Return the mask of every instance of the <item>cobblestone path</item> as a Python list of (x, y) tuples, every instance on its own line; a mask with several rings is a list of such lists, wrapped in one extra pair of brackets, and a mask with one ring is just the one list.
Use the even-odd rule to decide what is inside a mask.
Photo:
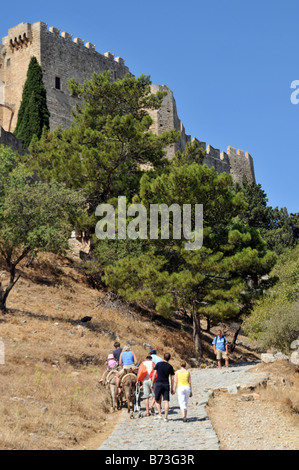
[(123, 410), (120, 419), (109, 438), (101, 444), (100, 450), (219, 450), (218, 438), (208, 417), (205, 408), (212, 390), (227, 388), (229, 393), (236, 393), (238, 388), (245, 388), (249, 386), (255, 386), (267, 379), (267, 377), (253, 372), (249, 373), (247, 371), (256, 365), (251, 363), (231, 366), (228, 373), (223, 370), (222, 374), (217, 368), (207, 369), (191, 369), (193, 395), (188, 404), (188, 423), (183, 423), (177, 399), (177, 394), (171, 396), (169, 416), (169, 421), (159, 420), (152, 416), (146, 417), (143, 402), (141, 400), (141, 408), (144, 417), (140, 418), (130, 419), (127, 410)]

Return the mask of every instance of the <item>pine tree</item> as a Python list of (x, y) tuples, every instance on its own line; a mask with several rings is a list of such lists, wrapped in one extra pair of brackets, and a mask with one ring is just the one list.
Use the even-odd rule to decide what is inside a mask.
[[(153, 171), (167, 166), (166, 147), (178, 140), (180, 133), (174, 130), (164, 132), (157, 137), (150, 129), (152, 121), (147, 109), (160, 109), (164, 93), (151, 94), (150, 86), (151, 82), (149, 77), (142, 76), (138, 78), (127, 76), (123, 79), (111, 82), (110, 71), (100, 74), (94, 74), (81, 85), (72, 80), (69, 84), (72, 94), (81, 98), (76, 110), (72, 127), (64, 130), (57, 129), (50, 133), (45, 132), (37, 143), (34, 139), (30, 147), (31, 154), (27, 159), (28, 164), (37, 171), (41, 179), (47, 181), (56, 180), (64, 183), (71, 188), (83, 191), (90, 214), (94, 213), (97, 205), (119, 195), (123, 195), (131, 199), (138, 192), (140, 178), (145, 171), (144, 166), (151, 166)], [(94, 220), (91, 220), (90, 230), (94, 231)]]
[[(251, 312), (254, 301), (262, 295), (268, 284), (263, 281), (263, 276), (269, 273), (275, 262), (275, 256), (268, 250), (258, 230), (241, 224), (238, 220), (247, 207), (242, 193), (235, 193), (231, 176), (223, 173), (219, 175), (215, 170), (200, 164), (200, 150), (194, 145), (189, 146), (186, 153), (177, 156), (169, 167), (159, 176), (146, 174), (141, 178), (139, 198), (133, 202), (140, 202), (148, 209), (151, 204), (177, 204), (181, 207), (185, 204), (203, 204), (203, 247), (197, 250), (185, 250), (185, 240), (170, 236), (169, 240), (150, 240), (142, 255), (132, 253), (116, 262), (106, 267), (104, 279), (108, 287), (117, 292), (128, 301), (141, 301), (164, 316), (170, 316), (172, 312), (181, 308), (189, 312), (193, 322), (193, 335), (195, 354), (200, 357), (203, 353), (200, 321), (202, 317), (208, 318), (212, 324), (234, 319), (240, 321)], [(173, 234), (173, 226), (169, 232)]]
[(43, 83), (43, 78), (42, 69), (35, 57), (32, 57), (28, 68), (27, 77), (23, 91), (22, 100), (18, 115), (17, 125), (14, 134), (20, 139), (22, 139), (24, 147), (28, 147), (34, 135), (40, 138), (42, 134), (43, 128), (49, 129), (49, 120), (50, 114), (47, 107), (46, 89)]

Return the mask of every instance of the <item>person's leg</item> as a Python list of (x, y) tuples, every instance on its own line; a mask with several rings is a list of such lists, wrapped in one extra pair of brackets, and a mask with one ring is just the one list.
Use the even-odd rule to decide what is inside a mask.
[(158, 401), (156, 398), (156, 405), (158, 412), (158, 414), (161, 418), (161, 407), (162, 395)]
[(116, 375), (116, 384), (118, 392), (119, 397), (121, 393), (120, 383), (121, 379), (123, 376), (125, 372), (126, 371), (122, 370)]
[(217, 355), (218, 367), (221, 372), (222, 369), (222, 352), (219, 350), (217, 350)]
[(149, 410), (149, 399), (151, 395), (151, 390), (150, 383), (152, 382), (148, 381), (144, 381), (143, 384), (144, 403), (145, 405), (147, 417), (148, 416), (150, 415)]
[(162, 392), (161, 387), (156, 385), (155, 390), (155, 401), (156, 407), (158, 411), (158, 415), (161, 419), (161, 410)]
[(102, 375), (101, 380), (100, 378), (99, 383), (104, 383), (104, 380), (106, 376), (108, 373), (109, 369), (106, 369)]
[(153, 396), (150, 408), (151, 409), (151, 413), (154, 414), (155, 414), (155, 408), (154, 408), (156, 403), (155, 401), (155, 397)]
[(183, 421), (185, 421), (187, 416), (187, 401), (189, 397), (190, 393), (190, 389), (189, 387), (181, 386), (178, 390), (178, 395), (180, 407), (182, 415)]
[(178, 396), (178, 400), (182, 416), (183, 419), (184, 417), (184, 413), (183, 398), (182, 387), (179, 387), (177, 390)]
[(149, 410), (149, 398), (146, 398), (144, 401), (146, 412), (147, 416), (148, 416), (150, 415)]
[(168, 400), (164, 400), (164, 417), (167, 421), (168, 418), (169, 408), (169, 402)]
[(188, 401), (190, 396), (191, 390), (190, 392), (190, 387), (186, 387), (185, 392), (184, 390), (185, 400), (185, 406), (184, 415), (184, 419), (187, 420)]
[(170, 394), (169, 385), (167, 386), (165, 386), (163, 392), (164, 412), (164, 419), (167, 420), (168, 418), (169, 408)]

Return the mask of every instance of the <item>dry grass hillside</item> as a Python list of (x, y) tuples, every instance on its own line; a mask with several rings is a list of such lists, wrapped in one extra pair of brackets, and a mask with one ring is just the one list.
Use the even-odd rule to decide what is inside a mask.
[[(101, 301), (105, 294), (89, 287), (83, 274), (76, 268), (72, 257), (57, 257), (53, 255), (41, 255), (28, 267), (21, 267), (20, 272), (22, 276), (11, 293), (8, 302), (9, 313), (0, 318), (0, 338), (5, 346), (5, 364), (0, 366), (0, 449), (96, 449), (115, 423), (118, 415), (110, 413), (110, 397), (104, 387), (98, 385), (98, 381), (105, 367), (105, 361), (117, 337), (122, 345), (130, 341), (138, 359), (143, 361), (148, 350), (144, 343), (155, 347), (160, 355), (167, 351), (171, 353), (173, 366), (177, 368), (181, 359), (188, 359), (193, 356), (191, 327), (186, 320), (178, 317), (167, 321), (122, 305), (118, 306)], [(213, 334), (204, 333), (205, 363), (213, 360), (211, 344)], [(234, 356), (235, 360), (241, 360), (245, 354), (248, 359), (257, 357), (240, 346)], [(79, 320), (85, 316), (92, 316), (92, 322), (82, 324)], [(0, 266), (1, 281), (5, 281), (8, 273)]]
[[(181, 357), (188, 357), (192, 350), (191, 335), (176, 323), (161, 323), (127, 308), (118, 309), (100, 305), (99, 298), (105, 294), (89, 287), (84, 277), (74, 266), (72, 259), (41, 254), (30, 267), (20, 269), (22, 276), (11, 293), (8, 302), (9, 313), (0, 318), (0, 337), (5, 346), (5, 364), (0, 366), (1, 381), (0, 390), (0, 449), (64, 449), (97, 447), (116, 418), (110, 414), (110, 399), (103, 386), (98, 387), (98, 381), (105, 367), (105, 361), (117, 337), (123, 346), (128, 341), (134, 342), (133, 348), (139, 360), (145, 359), (146, 351), (143, 342), (155, 346), (160, 354), (167, 350), (173, 355), (172, 364), (177, 367)], [(91, 316), (93, 321), (82, 325), (80, 319), (86, 315)], [(0, 266), (1, 280), (5, 282), (7, 274)]]

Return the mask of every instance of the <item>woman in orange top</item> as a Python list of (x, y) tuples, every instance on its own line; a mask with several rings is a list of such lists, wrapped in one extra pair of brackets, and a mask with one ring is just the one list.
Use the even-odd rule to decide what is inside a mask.
[(175, 375), (174, 386), (174, 393), (177, 388), (178, 394), (178, 399), (180, 408), (182, 413), (183, 421), (187, 423), (187, 406), (189, 397), (192, 397), (191, 376), (190, 372), (186, 370), (186, 362), (182, 360), (180, 370), (176, 371)]

